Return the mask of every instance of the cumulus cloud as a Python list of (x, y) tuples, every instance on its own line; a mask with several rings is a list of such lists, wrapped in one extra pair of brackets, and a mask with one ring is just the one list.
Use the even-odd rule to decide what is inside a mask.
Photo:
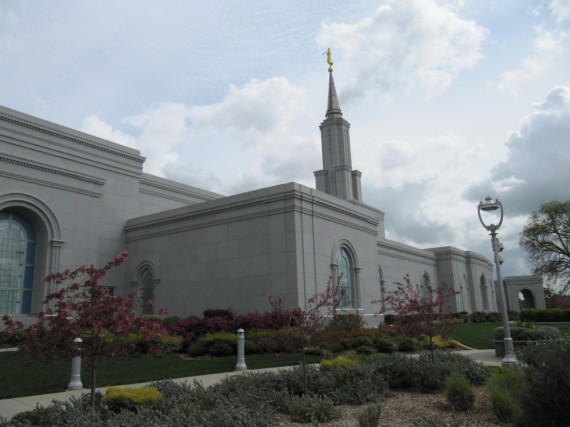
[(508, 70), (503, 72), (497, 86), (501, 91), (509, 93), (513, 95), (518, 95), (520, 86), (526, 81), (530, 80), (539, 76), (547, 70), (553, 61), (565, 51), (565, 42), (567, 37), (563, 33), (552, 31), (540, 27), (535, 30), (536, 33), (533, 44), (533, 54), (524, 58), (516, 69)]
[(386, 212), (385, 218), (388, 238), (422, 246), (453, 245), (465, 247), (465, 223), (476, 218), (473, 214), (473, 202), (460, 199), (463, 189), (474, 177), (478, 176), (485, 157), (485, 150), (478, 144), (452, 131), (435, 137), (426, 137), (416, 140), (394, 139), (363, 147), (353, 154), (355, 165), (363, 170), (363, 189), (365, 202), (378, 207)]
[(283, 78), (272, 78), (267, 80), (251, 80), (241, 87), (231, 86), (226, 97), (218, 103), (204, 106), (191, 106), (179, 103), (166, 103), (142, 113), (122, 119), (123, 130), (115, 129), (95, 115), (84, 118), (82, 130), (97, 136), (138, 149), (147, 158), (143, 171), (225, 194), (231, 194), (294, 180), (308, 184), (314, 170), (318, 164), (318, 134), (306, 135), (295, 133), (295, 123), (305, 111), (306, 93)]
[[(570, 39), (570, 34), (568, 30), (568, 24), (570, 21), (570, 3), (566, 0), (552, 0), (548, 3), (547, 8), (550, 14), (547, 18), (551, 18), (553, 23), (539, 25), (534, 28), (534, 36), (532, 49), (532, 53), (521, 60), (517, 67), (503, 72), (496, 86), (502, 91), (518, 97), (521, 85), (528, 81), (541, 76), (552, 66), (553, 62), (568, 50), (568, 42)], [(538, 7), (535, 12), (540, 16)]]
[(427, 95), (439, 93), (446, 89), (460, 72), (474, 66), (482, 57), (482, 44), (488, 31), (472, 21), (464, 20), (448, 6), (441, 5), (433, 0), (421, 0), (405, 1), (389, 0), (380, 6), (373, 15), (353, 24), (339, 23), (323, 24), (317, 40), (322, 47), (334, 46), (343, 58), (343, 67), (354, 70), (353, 83), (343, 92), (347, 101), (365, 96), (370, 90), (385, 91), (393, 86), (402, 87), (408, 90), (420, 89)]
[(514, 215), (527, 215), (538, 208), (540, 204), (554, 200), (567, 200), (569, 196), (567, 184), (570, 180), (570, 137), (570, 87), (560, 86), (552, 89), (542, 102), (532, 105), (530, 114), (522, 118), (517, 130), (510, 135), (507, 141), (508, 155), (507, 160), (498, 164), (491, 170), (489, 178), (469, 188), (465, 193), (468, 198), (474, 199), (492, 189)]
[(561, 25), (570, 22), (570, 3), (566, 0), (552, 0), (548, 7), (558, 25)]

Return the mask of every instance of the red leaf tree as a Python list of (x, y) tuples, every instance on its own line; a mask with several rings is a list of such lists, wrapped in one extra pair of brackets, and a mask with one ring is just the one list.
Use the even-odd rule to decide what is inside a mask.
[[(413, 285), (408, 274), (403, 277), (405, 283), (395, 282), (396, 289), (386, 293), (385, 301), (389, 308), (397, 314), (396, 323), (404, 333), (414, 336), (424, 334), (428, 336), (433, 359), (433, 337), (439, 335), (446, 341), (449, 337), (453, 324), (453, 317), (447, 306), (448, 300), (459, 292), (448, 288), (445, 284), (436, 288), (428, 285), (426, 290), (423, 294), (419, 285)], [(377, 299), (371, 303), (380, 303)]]
[[(138, 292), (124, 297), (111, 295), (107, 287), (99, 284), (109, 270), (124, 263), (128, 256), (126, 250), (101, 268), (85, 265), (76, 269), (48, 275), (43, 281), (60, 289), (47, 295), (44, 302), (48, 309), (35, 314), (36, 322), (27, 327), (7, 316), (3, 317), (7, 334), (13, 333), (16, 329), (23, 332), (24, 339), (19, 346), (19, 350), (47, 363), (63, 360), (69, 360), (79, 353), (87, 358), (87, 363), (91, 373), (91, 404), (95, 405), (96, 372), (98, 363), (117, 356), (130, 354), (136, 351), (136, 344), (126, 344), (124, 338), (130, 334), (135, 334), (148, 345), (149, 351), (161, 351), (160, 347), (154, 344), (159, 337), (168, 333), (159, 324), (137, 314), (139, 299)], [(72, 341), (78, 336), (84, 341), (80, 348)]]
[[(330, 276), (326, 288), (322, 292), (316, 293), (306, 300), (305, 306), (304, 310), (290, 310), (289, 326), (293, 332), (292, 337), (293, 341), (298, 342), (302, 356), (302, 363), (304, 387), (304, 393), (308, 391), (306, 364), (306, 350), (305, 346), (313, 341), (314, 335), (326, 325), (328, 315), (329, 320), (336, 318), (338, 309), (341, 307), (341, 299), (344, 294), (344, 290), (340, 286), (342, 275), (341, 273), (335, 282)], [(269, 296), (269, 302), (275, 312), (280, 312), (282, 299), (278, 297)]]

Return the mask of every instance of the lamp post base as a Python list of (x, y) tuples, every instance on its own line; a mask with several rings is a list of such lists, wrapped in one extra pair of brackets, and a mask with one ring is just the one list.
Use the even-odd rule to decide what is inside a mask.
[(512, 338), (505, 338), (504, 340), (505, 356), (502, 360), (502, 367), (517, 367), (519, 364), (514, 351), (513, 341)]

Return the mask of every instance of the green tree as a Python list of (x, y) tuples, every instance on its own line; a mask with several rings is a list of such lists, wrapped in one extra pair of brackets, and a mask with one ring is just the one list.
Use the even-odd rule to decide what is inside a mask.
[(561, 202), (553, 201), (541, 205), (538, 211), (532, 213), (522, 231), (520, 237), (520, 245), (528, 254), (533, 273), (544, 276), (553, 280), (559, 279), (565, 282), (562, 293), (567, 293), (570, 287), (570, 201)]

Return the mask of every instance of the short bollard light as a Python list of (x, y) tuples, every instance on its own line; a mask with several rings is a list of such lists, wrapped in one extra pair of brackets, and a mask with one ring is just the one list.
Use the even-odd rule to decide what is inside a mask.
[(81, 381), (81, 357), (80, 350), (82, 341), (81, 338), (76, 338), (73, 340), (74, 344), (74, 351), (75, 355), (72, 360), (72, 364), (71, 377), (70, 381), (67, 387), (67, 390), (78, 390), (83, 389), (83, 385)]
[(237, 341), (237, 363), (235, 367), (235, 371), (242, 371), (247, 370), (247, 367), (245, 361), (244, 349), (244, 345), (245, 337), (244, 338), (245, 331), (240, 328), (237, 332), (238, 336)]

